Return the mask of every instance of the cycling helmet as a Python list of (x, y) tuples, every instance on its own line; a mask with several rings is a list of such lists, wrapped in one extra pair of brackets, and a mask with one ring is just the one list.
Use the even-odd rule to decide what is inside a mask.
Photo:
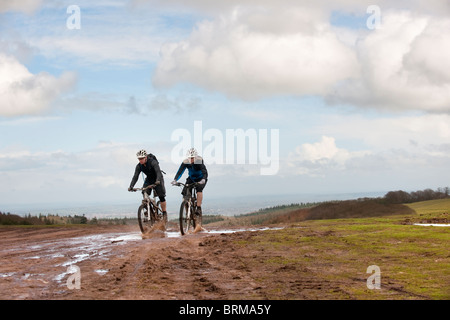
[(145, 150), (141, 149), (143, 150), (138, 151), (136, 155), (138, 159), (139, 158), (143, 158), (147, 157), (147, 153), (146, 150)]
[(198, 156), (197, 150), (194, 148), (190, 148), (187, 153), (186, 156), (188, 158), (194, 158)]

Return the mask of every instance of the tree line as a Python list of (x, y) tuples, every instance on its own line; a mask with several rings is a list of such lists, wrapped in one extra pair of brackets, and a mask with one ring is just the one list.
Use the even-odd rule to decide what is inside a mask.
[(30, 214), (24, 216), (20, 216), (16, 214), (12, 214), (9, 212), (0, 212), (0, 225), (49, 225), (72, 224), (88, 224), (89, 222), (88, 218), (83, 215), (66, 216), (52, 215), (50, 214), (46, 215), (40, 214), (37, 216), (33, 216)]
[(0, 212), (0, 225), (71, 225), (75, 224), (88, 225), (124, 225), (137, 223), (136, 218), (98, 218), (94, 217), (90, 219), (83, 215), (76, 215), (60, 216), (57, 214), (49, 214), (45, 215), (40, 213), (37, 217), (30, 214), (22, 216), (8, 212)]
[(430, 189), (426, 189), (412, 192), (406, 192), (401, 190), (395, 191), (391, 191), (386, 194), (383, 199), (388, 203), (397, 204), (406, 203), (410, 203), (424, 201), (442, 199), (449, 198), (450, 192), (450, 187), (445, 187), (443, 188), (439, 188), (435, 190)]

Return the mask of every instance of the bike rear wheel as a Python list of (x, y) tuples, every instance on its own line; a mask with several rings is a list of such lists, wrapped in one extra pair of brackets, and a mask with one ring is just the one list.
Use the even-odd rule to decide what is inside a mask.
[(193, 218), (193, 212), (190, 211), (194, 209), (190, 206), (188, 201), (184, 200), (181, 204), (180, 209), (179, 219), (180, 229), (181, 234), (184, 235), (188, 232), (190, 228), (195, 229), (195, 221)]
[[(167, 212), (165, 214), (164, 211), (163, 213), (160, 205), (160, 201), (159, 200), (156, 204), (157, 209), (156, 209), (158, 213), (158, 216), (162, 217), (162, 219), (165, 225), (166, 225), (168, 221)], [(160, 216), (159, 213), (160, 212), (162, 212), (161, 214)]]
[(138, 212), (138, 221), (141, 232), (144, 233), (150, 229), (153, 225), (155, 221), (154, 217), (154, 213), (151, 211), (153, 210), (151, 206), (150, 207), (150, 213), (146, 204), (143, 204), (139, 207)]

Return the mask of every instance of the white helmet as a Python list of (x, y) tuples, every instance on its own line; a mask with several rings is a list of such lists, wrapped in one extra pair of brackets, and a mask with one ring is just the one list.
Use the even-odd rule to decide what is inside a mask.
[(146, 150), (143, 149), (139, 151), (136, 153), (137, 158), (143, 158), (147, 157), (147, 153)]
[(196, 149), (194, 148), (190, 148), (187, 153), (186, 156), (188, 158), (194, 158), (198, 156), (198, 153)]

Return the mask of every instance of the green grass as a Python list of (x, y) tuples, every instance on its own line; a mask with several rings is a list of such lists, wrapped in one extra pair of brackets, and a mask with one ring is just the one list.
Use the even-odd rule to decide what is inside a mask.
[(406, 205), (416, 211), (416, 213), (420, 215), (431, 214), (435, 214), (450, 213), (450, 198), (446, 198), (448, 199), (442, 199), (426, 201), (418, 202), (407, 204)]
[[(412, 215), (395, 215), (387, 217), (317, 220), (300, 222), (281, 230), (265, 231), (239, 244), (259, 251), (274, 252), (274, 257), (261, 262), (274, 270), (289, 265), (307, 269), (308, 273), (317, 277), (325, 283), (336, 283), (340, 289), (326, 294), (328, 299), (450, 299), (450, 227), (428, 227), (405, 224), (407, 220), (416, 219), (416, 215)], [(445, 199), (408, 205), (418, 212), (417, 216), (424, 215), (428, 218), (441, 217), (450, 207), (450, 199)], [(381, 290), (369, 290), (366, 285), (367, 278), (371, 275), (365, 272), (370, 265), (378, 265), (381, 270)]]

